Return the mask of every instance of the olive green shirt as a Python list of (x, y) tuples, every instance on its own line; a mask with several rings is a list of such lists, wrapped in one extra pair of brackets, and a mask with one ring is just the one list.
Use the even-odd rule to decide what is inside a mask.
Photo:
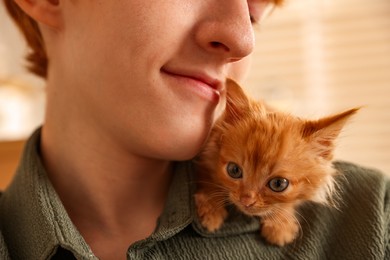
[[(289, 259), (349, 259), (353, 260), (390, 259), (389, 233), (390, 211), (390, 181), (379, 172), (338, 161), (335, 166), (341, 174), (337, 179), (340, 196), (338, 209), (310, 203), (304, 205), (299, 210), (302, 228), (300, 237), (290, 245), (283, 247), (269, 245), (260, 236), (258, 219), (242, 215), (233, 208), (229, 208), (229, 217), (221, 229), (214, 233), (208, 233), (200, 226), (195, 213), (193, 201), (193, 186), (191, 164), (187, 162), (177, 164), (165, 209), (158, 221), (156, 231), (148, 238), (130, 245), (127, 254), (127, 259)], [(0, 259), (97, 259), (73, 224), (48, 178), (41, 162), (39, 148), (40, 130), (37, 130), (28, 141), (16, 175), (12, 183), (0, 198), (0, 226), (3, 238), (0, 235)]]

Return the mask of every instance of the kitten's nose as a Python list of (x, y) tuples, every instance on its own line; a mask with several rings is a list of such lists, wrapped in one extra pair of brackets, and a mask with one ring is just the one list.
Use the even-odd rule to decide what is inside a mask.
[(246, 195), (246, 196), (241, 197), (240, 200), (241, 204), (247, 208), (248, 208), (254, 205), (256, 201), (254, 197)]

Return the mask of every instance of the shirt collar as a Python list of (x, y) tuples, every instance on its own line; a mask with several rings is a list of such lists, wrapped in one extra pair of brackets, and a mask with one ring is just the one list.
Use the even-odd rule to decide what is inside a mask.
[(192, 185), (191, 168), (190, 163), (187, 162), (183, 163), (176, 163), (172, 182), (170, 187), (166, 204), (163, 212), (158, 221), (158, 224), (155, 232), (151, 235), (150, 239), (155, 240), (164, 240), (178, 233), (190, 224), (193, 219), (191, 200), (192, 193), (191, 190)]
[(93, 253), (71, 221), (58, 196), (50, 182), (41, 161), (39, 153), (40, 135), (40, 129), (37, 129), (27, 142), (22, 156), (20, 164), (13, 181), (9, 187), (3, 194), (0, 201), (1, 223), (4, 236), (12, 258), (19, 259), (49, 259), (56, 251), (59, 246), (69, 250), (78, 258), (89, 259), (93, 258)]
[(160, 219), (160, 225), (156, 232), (152, 235), (152, 239), (161, 240), (174, 235), (190, 224), (192, 224), (193, 229), (200, 235), (206, 237), (221, 237), (251, 232), (255, 231), (260, 229), (260, 222), (258, 218), (247, 216), (237, 210), (233, 205), (227, 205), (228, 217), (220, 229), (214, 232), (209, 232), (201, 225), (196, 213), (194, 198), (195, 187), (195, 183), (193, 175), (194, 169), (193, 170), (194, 165), (188, 162), (177, 164), (175, 172), (174, 180), (171, 187), (164, 213)]
[[(93, 253), (70, 219), (59, 197), (48, 178), (40, 157), (40, 143), (41, 129), (39, 128), (32, 135), (26, 143), (19, 167), (11, 184), (3, 194), (0, 200), (0, 209), (1, 227), (12, 257), (18, 259), (48, 259), (55, 254), (59, 247), (69, 250), (79, 259), (94, 259)], [(192, 192), (191, 163), (175, 163), (175, 170), (164, 211), (159, 220), (156, 230), (147, 240), (157, 241), (166, 239), (178, 233), (192, 222), (193, 218), (191, 200)]]
[(260, 222), (258, 218), (247, 216), (238, 211), (233, 205), (227, 205), (228, 217), (220, 229), (214, 232), (209, 232), (201, 225), (196, 213), (195, 203), (194, 201), (195, 183), (193, 175), (193, 164), (190, 162), (184, 162), (176, 165), (173, 181), (168, 195), (168, 199), (163, 213), (159, 220), (159, 225), (154, 234), (146, 240), (164, 240), (178, 233), (189, 225), (191, 224), (194, 230), (200, 235), (206, 237), (223, 237), (256, 231), (260, 229)]

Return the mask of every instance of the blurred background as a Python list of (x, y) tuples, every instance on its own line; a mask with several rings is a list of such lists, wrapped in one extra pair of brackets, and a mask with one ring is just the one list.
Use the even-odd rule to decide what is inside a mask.
[(248, 92), (258, 99), (263, 99), (280, 108), (300, 116), (315, 118), (332, 113), (340, 112), (351, 107), (364, 106), (345, 128), (336, 148), (336, 159), (352, 161), (358, 164), (379, 169), (390, 175), (390, 0), (286, 0), (284, 7), (275, 10), (257, 29), (257, 43), (251, 72), (246, 83)]
[[(390, 175), (390, 0), (287, 0), (284, 6), (276, 10), (256, 28), (257, 44), (253, 59), (253, 65), (245, 85), (247, 92), (257, 99), (261, 99), (281, 109), (303, 117), (316, 118), (357, 106), (364, 106), (348, 125), (339, 140), (336, 152), (336, 159), (352, 161), (358, 164), (379, 169)], [(44, 101), (45, 95), (43, 81), (26, 72), (24, 59), (27, 49), (21, 36), (6, 14), (3, 6), (0, 4), (0, 189), (4, 188), (9, 182), (16, 167), (24, 142), (29, 135), (43, 120)]]

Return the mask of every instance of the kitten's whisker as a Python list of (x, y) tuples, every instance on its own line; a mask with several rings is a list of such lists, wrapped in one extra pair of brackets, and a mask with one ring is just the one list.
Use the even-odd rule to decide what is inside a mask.
[[(301, 220), (303, 220), (306, 224), (310, 224), (309, 223), (306, 219), (303, 214), (302, 214), (297, 210), (295, 210), (295, 215), (298, 215)], [(298, 221), (298, 218), (297, 221), (299, 222), (301, 221)]]
[(224, 207), (231, 202), (228, 200), (228, 196), (227, 196), (226, 192), (222, 191), (215, 191), (209, 194), (208, 195), (206, 199), (208, 201), (212, 201), (212, 204), (216, 206), (217, 209)]
[(196, 184), (200, 183), (209, 185), (220, 188), (220, 189), (228, 191), (228, 188), (224, 186), (213, 182), (203, 181), (194, 181), (195, 185)]

